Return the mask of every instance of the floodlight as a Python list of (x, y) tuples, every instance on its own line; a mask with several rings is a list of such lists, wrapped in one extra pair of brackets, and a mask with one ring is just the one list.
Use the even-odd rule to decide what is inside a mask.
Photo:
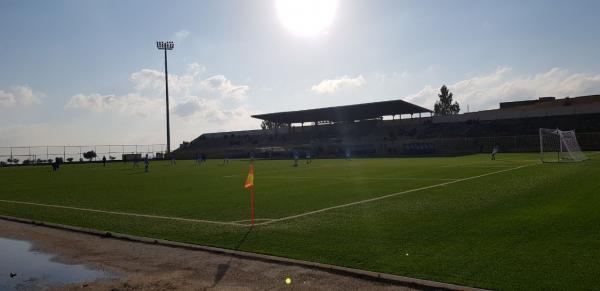
[(164, 50), (165, 75), (166, 95), (166, 117), (167, 139), (167, 145), (166, 154), (170, 153), (170, 131), (169, 110), (169, 101), (168, 80), (167, 57), (167, 50), (171, 50), (175, 47), (173, 41), (166, 41), (168, 42), (160, 41), (156, 41), (158, 50)]

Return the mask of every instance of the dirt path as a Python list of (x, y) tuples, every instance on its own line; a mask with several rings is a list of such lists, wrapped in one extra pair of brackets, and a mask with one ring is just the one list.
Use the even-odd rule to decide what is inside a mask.
[[(414, 290), (403, 287), (390, 285), (297, 266), (292, 266), (238, 258), (201, 251), (188, 250), (119, 240), (14, 222), (0, 220), (0, 237), (31, 241), (34, 249), (43, 252), (57, 254), (56, 260), (63, 262), (86, 265), (95, 268), (121, 274), (118, 278), (107, 281), (91, 282), (83, 285), (71, 286), (63, 289), (76, 290), (289, 290)], [(284, 281), (289, 276), (293, 282), (287, 286)]]

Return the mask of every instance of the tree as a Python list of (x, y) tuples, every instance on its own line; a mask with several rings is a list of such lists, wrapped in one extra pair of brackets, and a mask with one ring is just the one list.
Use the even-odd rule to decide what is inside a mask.
[(261, 123), (261, 129), (266, 130), (270, 129), (275, 128), (275, 123), (272, 122), (267, 120), (263, 120)]
[(86, 160), (87, 158), (91, 163), (92, 159), (93, 159), (97, 157), (97, 154), (93, 151), (89, 151), (84, 153), (83, 152), (83, 156)]
[(276, 123), (271, 121), (265, 120), (263, 120), (260, 126), (261, 126), (261, 129), (266, 130), (271, 129), (284, 127), (285, 125), (280, 123)]
[(444, 84), (440, 89), (440, 94), (438, 94), (439, 100), (435, 102), (434, 109), (434, 115), (451, 115), (458, 114), (460, 110), (459, 104), (455, 100), (453, 104), (453, 92), (452, 94)]

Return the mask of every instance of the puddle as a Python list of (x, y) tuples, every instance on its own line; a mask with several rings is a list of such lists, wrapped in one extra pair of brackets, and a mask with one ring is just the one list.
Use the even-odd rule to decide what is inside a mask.
[[(94, 281), (100, 279), (113, 277), (114, 276), (106, 272), (91, 269), (81, 265), (70, 265), (52, 261), (52, 258), (56, 255), (32, 251), (30, 242), (25, 241), (0, 238), (0, 291), (9, 290), (33, 290), (44, 289), (58, 285), (88, 282)], [(11, 273), (17, 274), (11, 278)]]

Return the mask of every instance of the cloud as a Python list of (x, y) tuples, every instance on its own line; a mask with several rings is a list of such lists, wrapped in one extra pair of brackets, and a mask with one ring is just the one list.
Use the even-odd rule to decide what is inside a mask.
[(224, 106), (217, 100), (209, 100), (197, 97), (193, 97), (188, 100), (177, 105), (174, 110), (179, 133), (186, 140), (190, 140), (200, 135), (201, 133), (226, 131), (235, 130), (254, 129), (258, 128), (260, 121), (249, 117), (255, 113), (244, 106), (240, 106), (229, 108)]
[(82, 109), (98, 113), (109, 112), (114, 112), (122, 114), (134, 115), (141, 117), (146, 117), (160, 112), (164, 106), (161, 99), (149, 99), (133, 93), (120, 96), (114, 95), (89, 94), (91, 95), (78, 94), (72, 97), (65, 106), (65, 109)]
[[(203, 79), (201, 74), (205, 72), (205, 67), (197, 63), (191, 63), (187, 65), (187, 69), (186, 74), (178, 75), (169, 74), (169, 90), (170, 96), (185, 98), (189, 96), (200, 95), (213, 96), (213, 98), (224, 98), (239, 101), (246, 99), (250, 87), (245, 85), (238, 85), (234, 84), (223, 75), (216, 75)], [(130, 79), (134, 84), (135, 90), (145, 95), (157, 97), (164, 94), (165, 86), (164, 72), (150, 69), (143, 69), (130, 75)], [(219, 94), (214, 97), (214, 93)]]
[(211, 122), (218, 123), (227, 121), (235, 117), (241, 111), (246, 112), (248, 116), (252, 115), (243, 106), (239, 106), (232, 109), (226, 108), (219, 100), (209, 100), (195, 96), (191, 96), (184, 101), (179, 103), (174, 107), (173, 112), (177, 115), (183, 118), (188, 118), (190, 117), (203, 119)]
[(196, 62), (192, 63), (188, 63), (187, 68), (188, 74), (194, 76), (194, 77), (200, 75), (198, 74), (204, 73), (206, 69), (205, 66), (202, 65)]
[(134, 89), (140, 91), (145, 90), (160, 91), (164, 91), (165, 85), (164, 73), (156, 70), (146, 69), (142, 69), (141, 71), (135, 72), (131, 74), (130, 79), (134, 84)]
[(322, 81), (318, 84), (311, 87), (311, 91), (321, 94), (329, 94), (334, 93), (338, 90), (342, 88), (355, 87), (360, 87), (366, 83), (365, 78), (361, 75), (354, 78), (347, 76), (342, 76), (335, 79), (327, 79)]
[[(171, 128), (174, 140), (189, 140), (204, 132), (228, 130), (238, 130), (244, 128), (255, 128), (259, 125), (250, 117), (252, 113), (240, 102), (248, 97), (249, 86), (235, 84), (223, 75), (205, 76), (205, 67), (198, 63), (190, 63), (183, 74), (169, 74), (169, 95), (171, 114)], [(132, 90), (127, 94), (78, 94), (71, 97), (64, 107), (68, 110), (79, 110), (101, 114), (130, 121), (126, 126), (139, 126), (140, 122), (129, 117), (144, 117), (143, 124), (161, 124), (164, 120), (165, 103), (164, 98), (164, 72), (145, 68), (131, 74)]]
[(174, 37), (176, 42), (181, 42), (189, 37), (190, 33), (188, 30), (181, 30), (177, 32), (176, 32)]
[(27, 86), (15, 86), (7, 90), (0, 90), (0, 107), (26, 106), (41, 104), (42, 103), (41, 98), (45, 94), (38, 92), (34, 92), (33, 89)]
[[(574, 73), (558, 68), (553, 68), (548, 71), (531, 75), (523, 75), (513, 76), (511, 68), (498, 68), (492, 73), (476, 76), (447, 85), (454, 94), (454, 99), (460, 103), (463, 110), (468, 106), (473, 110), (481, 110), (497, 108), (499, 102), (533, 99), (542, 96), (552, 96), (559, 97), (588, 95), (600, 93), (600, 75), (594, 75)], [(428, 85), (415, 94), (407, 96), (406, 100), (431, 108), (438, 98), (439, 86)]]
[(246, 98), (249, 87), (242, 85), (234, 85), (231, 81), (227, 79), (222, 75), (216, 75), (206, 79), (201, 82), (201, 86), (205, 89), (210, 91), (217, 92), (223, 97), (231, 99), (240, 101)]

